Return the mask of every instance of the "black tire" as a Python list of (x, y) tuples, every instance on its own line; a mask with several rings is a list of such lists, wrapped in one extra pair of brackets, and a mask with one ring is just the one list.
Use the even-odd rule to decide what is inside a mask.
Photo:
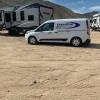
[(30, 36), (28, 39), (28, 43), (33, 45), (37, 44), (37, 40), (34, 36)]
[(13, 28), (8, 30), (9, 35), (15, 36), (20, 34), (19, 33), (17, 29)]
[(82, 41), (79, 37), (75, 37), (71, 39), (71, 45), (75, 47), (78, 47), (82, 45)]
[(24, 36), (25, 34), (23, 31), (16, 28), (12, 28), (8, 30), (9, 32), (8, 31), (9, 35), (14, 36)]

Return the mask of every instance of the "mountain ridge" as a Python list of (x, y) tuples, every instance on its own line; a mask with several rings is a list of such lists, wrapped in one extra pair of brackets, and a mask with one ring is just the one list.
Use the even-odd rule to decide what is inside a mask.
[(31, 1), (27, 0), (0, 0), (0, 8), (4, 7), (13, 6), (20, 6), (29, 4), (34, 3), (38, 3), (49, 6), (54, 8), (54, 17), (55, 19), (64, 18), (90, 18), (95, 14), (99, 12), (91, 12), (83, 14), (80, 14), (76, 13), (70, 9), (60, 5), (53, 3), (49, 1), (39, 0), (29, 0)]

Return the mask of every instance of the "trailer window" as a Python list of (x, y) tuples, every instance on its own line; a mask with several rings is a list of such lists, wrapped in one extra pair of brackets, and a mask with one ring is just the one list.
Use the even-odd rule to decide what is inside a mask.
[(86, 20), (86, 24), (88, 28), (89, 25), (88, 20)]
[(16, 12), (13, 12), (12, 16), (13, 14), (13, 21), (16, 21)]
[(93, 23), (93, 20), (90, 20), (90, 23)]
[(11, 14), (9, 13), (5, 13), (5, 21), (7, 22), (11, 22)]
[(25, 20), (25, 16), (24, 11), (21, 11), (20, 14), (20, 18), (23, 22)]
[(93, 19), (94, 24), (96, 24), (97, 20), (95, 19)]
[(2, 13), (0, 13), (0, 21), (2, 21)]
[(28, 18), (29, 21), (33, 21), (34, 19), (34, 15), (29, 15)]
[(37, 32), (40, 31), (53, 31), (54, 29), (54, 23), (47, 23), (43, 25), (38, 29), (37, 28)]

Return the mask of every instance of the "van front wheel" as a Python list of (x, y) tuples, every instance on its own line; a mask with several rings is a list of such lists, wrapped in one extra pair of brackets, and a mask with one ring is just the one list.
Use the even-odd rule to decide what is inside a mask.
[(37, 43), (37, 39), (33, 36), (30, 36), (28, 39), (28, 43), (34, 45)]
[(81, 46), (82, 44), (82, 40), (80, 38), (76, 37), (74, 37), (73, 39), (72, 37), (71, 44), (72, 46), (77, 47)]

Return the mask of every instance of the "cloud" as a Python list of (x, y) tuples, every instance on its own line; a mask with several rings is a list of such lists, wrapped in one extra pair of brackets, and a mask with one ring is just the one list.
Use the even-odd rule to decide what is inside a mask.
[(83, 5), (85, 3), (84, 0), (80, 0), (79, 3)]
[(83, 13), (85, 13), (87, 8), (84, 6), (82, 7), (77, 9), (73, 9), (74, 12), (82, 14)]
[(100, 10), (100, 5), (98, 6), (93, 6), (89, 8), (91, 11), (98, 10)]

